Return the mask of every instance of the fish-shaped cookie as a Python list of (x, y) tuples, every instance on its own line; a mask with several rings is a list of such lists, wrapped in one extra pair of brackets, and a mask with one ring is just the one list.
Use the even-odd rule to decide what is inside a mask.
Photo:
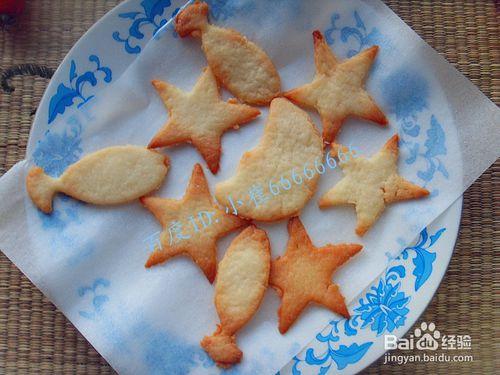
[(236, 344), (236, 334), (254, 315), (261, 303), (268, 285), (270, 269), (270, 245), (266, 232), (252, 225), (245, 229), (233, 240), (220, 264), (215, 285), (215, 305), (220, 319), (220, 323), (213, 335), (205, 337), (201, 342), (201, 346), (220, 367), (228, 367), (240, 361), (243, 354)]
[(46, 213), (51, 213), (53, 197), (58, 191), (79, 200), (98, 205), (113, 205), (126, 203), (139, 198), (159, 188), (167, 173), (169, 165), (169, 157), (139, 146), (127, 145), (109, 147), (90, 154), (68, 167), (59, 178), (53, 178), (44, 173), (43, 169), (39, 167), (32, 168), (27, 175), (26, 182), (28, 194), (39, 209)]
[(216, 185), (215, 195), (218, 202), (228, 208), (233, 209), (233, 213), (245, 218), (266, 221), (273, 221), (296, 215), (305, 205), (315, 192), (320, 173), (325, 173), (322, 169), (323, 149), (323, 143), (320, 135), (306, 112), (294, 105), (285, 98), (276, 98), (271, 102), (268, 121), (265, 126), (263, 137), (255, 148), (243, 154), (234, 176)]
[(266, 53), (258, 46), (236, 31), (209, 24), (207, 19), (209, 8), (205, 2), (196, 2), (188, 6), (177, 15), (175, 25), (177, 33), (182, 37), (188, 36), (201, 37), (202, 47), (208, 62), (218, 81), (234, 95), (246, 103), (257, 105), (266, 105), (279, 94), (281, 85), (279, 75), (274, 65)]

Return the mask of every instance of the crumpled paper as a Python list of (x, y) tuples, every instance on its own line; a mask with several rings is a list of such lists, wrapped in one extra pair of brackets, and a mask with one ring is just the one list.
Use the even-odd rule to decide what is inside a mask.
[[(185, 90), (190, 90), (206, 65), (198, 40), (178, 38), (170, 21), (143, 47), (142, 51), (123, 73), (95, 92), (95, 96), (79, 108), (75, 105), (56, 117), (48, 127), (46, 113), (37, 114), (26, 157), (0, 179), (0, 248), (60, 309), (117, 371), (124, 374), (157, 373), (216, 373), (220, 371), (198, 346), (203, 335), (212, 333), (218, 320), (213, 304), (213, 288), (194, 264), (186, 258), (180, 257), (161, 266), (145, 270), (144, 263), (158, 238), (159, 224), (138, 202), (117, 207), (98, 207), (81, 203), (63, 196), (55, 198), (53, 215), (44, 215), (37, 210), (26, 195), (24, 180), (28, 169), (37, 163), (56, 176), (83, 155), (107, 146), (122, 144), (145, 145), (167, 119), (167, 111), (149, 82), (153, 79), (165, 80)], [(212, 2), (211, 16), (214, 23), (235, 28), (260, 45), (269, 55), (280, 72), (284, 91), (310, 81), (314, 74), (312, 30), (320, 29), (337, 55), (344, 59), (375, 43), (381, 48), (367, 83), (367, 88), (391, 121), (387, 128), (352, 118), (344, 126), (338, 141), (356, 146), (362, 155), (371, 156), (397, 131), (400, 136), (399, 172), (406, 178), (429, 189), (432, 193), (429, 198), (390, 205), (375, 226), (362, 239), (354, 235), (355, 213), (353, 207), (340, 207), (319, 211), (317, 199), (343, 176), (340, 170), (328, 170), (321, 178), (317, 192), (302, 212), (301, 219), (317, 247), (330, 242), (354, 242), (363, 244), (365, 249), (333, 276), (350, 302), (384, 270), (388, 262), (424, 228), (452, 204), (475, 179), (498, 157), (500, 130), (500, 111), (467, 80), (425, 43), (388, 8), (379, 1), (242, 1)], [(280, 335), (277, 329), (278, 296), (269, 289), (259, 311), (238, 336), (238, 344), (244, 353), (243, 362), (230, 371), (246, 374), (274, 373), (281, 368), (335, 316), (325, 308), (310, 306), (299, 318), (286, 335)], [(261, 108), (262, 114), (257, 120), (223, 136), (220, 172), (215, 177), (205, 168), (212, 192), (216, 183), (233, 175), (242, 153), (258, 144), (267, 116), (267, 108)], [(186, 145), (167, 149), (172, 167), (158, 196), (181, 198), (195, 162), (206, 165), (192, 146)], [(284, 252), (287, 238), (286, 221), (270, 224), (256, 223), (269, 232), (273, 258)], [(236, 233), (219, 241), (219, 260)], [(55, 160), (50, 153), (59, 147), (65, 150), (65, 158)], [(72, 68), (68, 63), (60, 69), (63, 76)], [(311, 113), (314, 123), (321, 128), (318, 115)]]

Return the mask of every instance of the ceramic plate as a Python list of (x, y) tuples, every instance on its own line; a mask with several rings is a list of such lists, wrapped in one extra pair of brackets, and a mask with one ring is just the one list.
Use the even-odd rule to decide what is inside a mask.
[[(349, 307), (354, 313), (350, 320), (333, 320), (325, 330), (311, 337), (311, 343), (296, 356), (281, 370), (281, 374), (336, 373), (356, 373), (367, 367), (384, 353), (384, 334), (403, 336), (423, 312), (431, 300), (443, 277), (452, 254), (458, 231), (462, 203), (461, 199), (456, 202), (431, 225), (422, 232), (414, 245), (405, 249), (399, 258), (391, 259), (387, 270)], [(42, 160), (45, 170), (51, 174), (59, 174), (70, 164), (79, 159), (82, 153), (79, 140), (82, 130), (76, 120), (70, 130), (62, 135), (50, 134), (50, 124), (58, 116), (62, 116), (69, 107), (78, 108), (82, 116), (86, 116), (85, 106), (109, 83), (116, 79), (141, 52), (147, 42), (168, 20), (174, 16), (184, 1), (159, 0), (155, 1), (128, 0), (113, 9), (90, 29), (72, 48), (53, 77), (40, 103), (29, 140), (27, 158)], [(224, 19), (231, 6), (217, 5), (224, 2), (211, 1), (211, 11), (213, 16)]]

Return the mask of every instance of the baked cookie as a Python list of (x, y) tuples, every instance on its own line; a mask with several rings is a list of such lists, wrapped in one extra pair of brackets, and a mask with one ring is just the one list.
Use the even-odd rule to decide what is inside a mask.
[(316, 172), (315, 167), (321, 163), (323, 158), (323, 144), (320, 136), (307, 114), (284, 98), (276, 98), (271, 102), (269, 116), (262, 139), (256, 147), (242, 156), (235, 175), (229, 179), (216, 185), (216, 197), (218, 202), (229, 208), (238, 215), (245, 218), (266, 221), (273, 221), (296, 215), (304, 206), (314, 193), (320, 173)]
[(46, 213), (52, 213), (52, 198), (58, 191), (79, 200), (98, 205), (114, 205), (130, 202), (159, 188), (167, 173), (169, 165), (169, 159), (165, 156), (142, 147), (129, 145), (109, 147), (88, 155), (68, 167), (64, 173), (58, 178), (52, 178), (45, 174), (42, 168), (36, 166), (30, 170), (26, 179), (27, 193), (39, 209)]
[[(359, 156), (355, 158), (350, 158), (345, 162), (339, 163), (345, 175), (343, 179), (321, 197), (318, 206), (323, 207), (346, 204), (354, 204), (356, 208), (357, 222), (356, 233), (362, 237), (376, 221), (385, 209), (386, 204), (399, 201), (419, 198), (429, 195), (429, 191), (406, 180), (398, 174), (397, 166), (398, 158), (398, 135), (396, 134), (388, 140), (381, 150), (369, 159)], [(332, 143), (332, 150), (335, 155), (340, 146)]]
[(316, 73), (312, 82), (284, 93), (285, 97), (300, 105), (316, 109), (321, 116), (323, 127), (323, 137), (325, 142), (333, 142), (345, 119), (349, 116), (354, 116), (372, 121), (385, 126), (388, 122), (385, 116), (364, 88), (365, 81), (372, 64), (378, 51), (378, 46), (373, 46), (363, 51), (348, 60), (341, 62), (337, 59), (328, 46), (322, 35), (319, 31), (313, 31), (314, 45), (314, 54), (316, 69)]
[(318, 249), (314, 246), (299, 218), (294, 216), (288, 223), (289, 238), (285, 254), (272, 261), (270, 279), (270, 285), (275, 288), (282, 299), (281, 305), (278, 311), (280, 333), (284, 334), (310, 302), (323, 305), (336, 313), (348, 318), (349, 314), (343, 297), (338, 286), (331, 281), (332, 273), (362, 249), (362, 245), (352, 244), (326, 245)]
[(201, 269), (212, 284), (215, 277), (217, 265), (216, 254), (216, 240), (233, 230), (248, 224), (247, 222), (233, 215), (227, 214), (216, 206), (211, 197), (206, 179), (201, 166), (196, 163), (184, 196), (181, 200), (167, 199), (155, 197), (144, 197), (140, 200), (146, 208), (151, 211), (164, 228), (160, 236), (161, 249), (156, 249), (150, 256), (146, 263), (147, 268), (166, 261), (173, 257), (181, 254), (189, 256)]
[(222, 260), (219, 264), (219, 268), (215, 284), (215, 305), (220, 319), (220, 323), (213, 335), (205, 337), (201, 342), (201, 346), (220, 367), (227, 367), (240, 361), (243, 354), (236, 344), (236, 334), (254, 315), (261, 303), (268, 285), (270, 266), (270, 245), (266, 232), (252, 225), (239, 234), (232, 242)]
[(186, 142), (192, 143), (202, 155), (212, 173), (218, 172), (221, 152), (221, 136), (227, 130), (250, 121), (261, 113), (258, 109), (242, 104), (238, 104), (233, 100), (226, 102), (221, 99), (219, 88), (210, 68), (206, 68), (191, 93), (187, 93), (168, 83), (156, 80), (152, 82), (162, 99), (169, 112), (169, 120), (150, 142), (148, 148), (164, 147)]
[(266, 105), (275, 97), (279, 95), (281, 83), (279, 75), (271, 60), (263, 50), (238, 32), (234, 30), (219, 27), (209, 24), (207, 18), (209, 8), (206, 3), (197, 2), (188, 6), (177, 15), (175, 22), (176, 31), (181, 37), (192, 36), (201, 38), (202, 47), (208, 62), (218, 81), (239, 99), (250, 104), (259, 105)]

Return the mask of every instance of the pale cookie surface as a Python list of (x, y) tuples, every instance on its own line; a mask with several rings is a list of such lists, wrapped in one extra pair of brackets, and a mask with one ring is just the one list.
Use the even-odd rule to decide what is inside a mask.
[(332, 142), (335, 138), (346, 118), (350, 116), (354, 116), (375, 122), (381, 125), (387, 125), (387, 119), (364, 88), (364, 83), (378, 50), (377, 45), (367, 49), (348, 60), (341, 62), (337, 60), (319, 31), (314, 31), (313, 35), (314, 41), (314, 54), (316, 69), (316, 73), (312, 82), (284, 93), (285, 97), (300, 105), (316, 109), (321, 116), (323, 127), (323, 137), (325, 142)]
[[(160, 237), (161, 249), (156, 249), (150, 256), (146, 264), (149, 267), (166, 261), (175, 256), (183, 254), (190, 257), (201, 269), (209, 281), (213, 283), (216, 273), (217, 266), (216, 253), (216, 240), (233, 230), (248, 224), (247, 222), (233, 215), (227, 214), (216, 206), (211, 197), (206, 179), (201, 166), (196, 163), (184, 196), (181, 200), (167, 199), (156, 197), (144, 197), (140, 200), (146, 208), (151, 211), (163, 227)], [(190, 220), (191, 216), (195, 220), (195, 224)]]
[(242, 356), (241, 350), (237, 347), (235, 335), (253, 316), (259, 307), (267, 289), (270, 269), (270, 245), (266, 232), (252, 225), (239, 234), (232, 242), (220, 264), (215, 285), (215, 304), (220, 320), (220, 324), (212, 336), (207, 336), (202, 340), (201, 345), (219, 366), (226, 367), (240, 361)]
[[(235, 175), (229, 179), (216, 185), (216, 199), (226, 207), (233, 207), (230, 199), (234, 202), (242, 201), (243, 205), (237, 207), (238, 215), (246, 218), (265, 221), (274, 221), (295, 215), (300, 211), (315, 192), (319, 175), (318, 173), (312, 173), (311, 178), (306, 178), (303, 173), (305, 166), (312, 170), (315, 163), (321, 163), (323, 156), (323, 144), (319, 134), (306, 113), (285, 99), (276, 97), (271, 103), (269, 117), (264, 129), (264, 134), (258, 145), (252, 150), (243, 154)], [(303, 176), (300, 184), (293, 182), (293, 177)], [(275, 193), (270, 192), (272, 187)]]
[(168, 146), (186, 142), (192, 143), (198, 150), (207, 163), (210, 170), (214, 173), (218, 172), (221, 152), (221, 137), (224, 132), (241, 124), (249, 122), (261, 113), (258, 109), (242, 104), (237, 104), (232, 101), (226, 102), (221, 99), (217, 83), (211, 69), (207, 68), (200, 77), (192, 92), (187, 93), (168, 83), (156, 80), (152, 82), (163, 101), (169, 113), (168, 121), (150, 142), (148, 147), (153, 148)]
[[(398, 174), (397, 164), (398, 160), (398, 135), (393, 135), (381, 150), (369, 159), (363, 157), (351, 158), (346, 162), (339, 164), (346, 176), (320, 198), (319, 205), (321, 207), (348, 204), (354, 204), (356, 208), (357, 220), (356, 233), (362, 237), (377, 220), (385, 209), (386, 204), (399, 201), (419, 198), (429, 195), (429, 191), (406, 180)], [(333, 143), (332, 149), (335, 154), (340, 146)]]
[(201, 37), (203, 50), (206, 56), (209, 65), (220, 83), (241, 100), (250, 104), (265, 105), (280, 93), (280, 77), (271, 60), (261, 48), (236, 31), (219, 27), (209, 24), (207, 18), (209, 6), (205, 3), (196, 2), (180, 12), (176, 19), (176, 30), (181, 37), (188, 36)]
[(291, 218), (288, 224), (289, 238), (285, 254), (272, 261), (270, 279), (270, 285), (276, 289), (282, 300), (278, 311), (279, 321), (279, 331), (284, 334), (310, 302), (323, 305), (336, 313), (348, 318), (349, 314), (343, 297), (338, 286), (331, 281), (332, 273), (362, 249), (362, 245), (350, 244), (326, 245), (318, 249), (314, 246), (299, 218)]
[(79, 200), (99, 205), (112, 205), (130, 202), (159, 188), (168, 171), (169, 162), (168, 157), (142, 147), (130, 146), (117, 146), (106, 148), (88, 155), (69, 167), (59, 178), (52, 178), (45, 174), (41, 168), (37, 167), (31, 169), (27, 176), (27, 191), (38, 208), (47, 213), (52, 212), (52, 198), (58, 191)]

